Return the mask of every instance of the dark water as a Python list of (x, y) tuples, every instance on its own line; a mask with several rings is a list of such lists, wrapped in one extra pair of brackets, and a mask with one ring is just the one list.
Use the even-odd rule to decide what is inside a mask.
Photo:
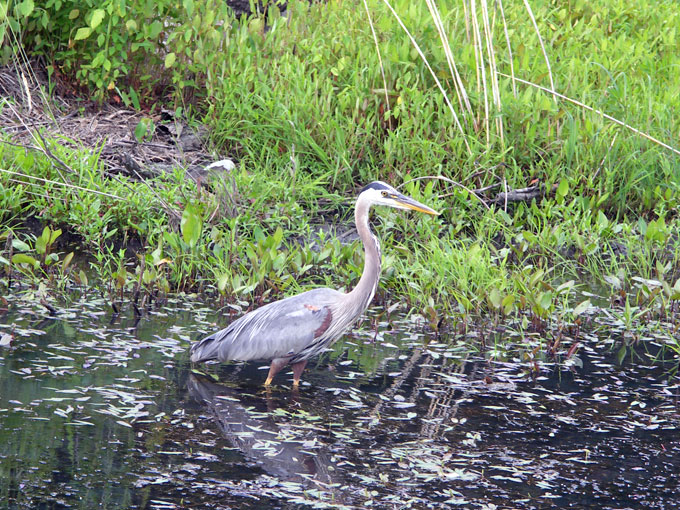
[(378, 335), (369, 319), (305, 372), (299, 393), (290, 390), (291, 374), (280, 373), (270, 392), (260, 386), (267, 374), (256, 363), (207, 368), (208, 377), (192, 373), (187, 352), (189, 342), (229, 321), (193, 299), (173, 302), (146, 315), (137, 325), (126, 309), (116, 318), (105, 303), (86, 296), (51, 319), (34, 295), (14, 296), (0, 313), (0, 338), (12, 339), (10, 348), (0, 348), (0, 509), (179, 508), (529, 508), (680, 508), (680, 433), (679, 384), (676, 376), (678, 343), (673, 324), (656, 323), (634, 346), (625, 347), (625, 335), (614, 320), (594, 320), (594, 333), (580, 333), (576, 355), (564, 360), (574, 339), (564, 338), (557, 358), (546, 359), (543, 337), (507, 330), (504, 345), (487, 336), (485, 351), (469, 356), (467, 346), (480, 332), (439, 339), (413, 320), (397, 319), (378, 323)]

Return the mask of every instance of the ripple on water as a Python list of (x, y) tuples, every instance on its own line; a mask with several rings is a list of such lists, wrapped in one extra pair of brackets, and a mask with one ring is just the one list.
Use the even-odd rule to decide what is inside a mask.
[[(0, 317), (0, 337), (11, 338), (10, 347), (0, 349), (0, 498), (12, 508), (95, 508), (105, 500), (108, 508), (173, 508), (206, 506), (247, 508), (312, 506), (333, 508), (373, 506), (379, 508), (556, 508), (673, 508), (677, 502), (680, 453), (678, 398), (677, 364), (659, 361), (672, 341), (660, 326), (635, 345), (625, 344), (619, 325), (596, 318), (597, 331), (580, 333), (575, 357), (546, 362), (538, 337), (513, 333), (512, 324), (485, 355), (470, 355), (465, 337), (436, 338), (415, 321), (398, 318), (378, 324), (377, 334), (368, 320), (306, 372), (300, 392), (290, 391), (290, 374), (280, 374), (279, 386), (265, 392), (261, 386), (265, 374), (256, 363), (201, 368), (211, 375), (193, 374), (188, 362), (188, 342), (228, 323), (229, 319), (191, 299), (175, 300), (136, 323), (132, 313), (113, 317), (104, 301), (73, 302), (57, 316), (46, 319), (41, 309), (10, 298), (10, 311)], [(563, 343), (562, 359), (575, 340)]]

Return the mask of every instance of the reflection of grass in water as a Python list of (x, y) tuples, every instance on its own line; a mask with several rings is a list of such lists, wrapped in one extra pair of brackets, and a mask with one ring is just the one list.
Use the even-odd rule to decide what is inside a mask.
[[(185, 398), (187, 341), (177, 339), (199, 327), (210, 328), (212, 317), (198, 301), (171, 304), (155, 318), (141, 320), (134, 329), (132, 312), (110, 325), (111, 313), (105, 305), (72, 303), (64, 316), (37, 324), (31, 318), (44, 312), (39, 308), (15, 309), (24, 301), (16, 295), (3, 319), (14, 324), (16, 339), (0, 361), (0, 456), (0, 496), (33, 505), (57, 496), (79, 508), (91, 508), (104, 498), (113, 507), (131, 507), (140, 495), (193, 505), (221, 496), (221, 504), (239, 504), (246, 495), (267, 494), (281, 502), (328, 503), (328, 493), (349, 491), (348, 500), (359, 505), (372, 498), (377, 504), (389, 504), (397, 486), (403, 495), (421, 503), (453, 499), (502, 503), (516, 488), (515, 478), (535, 477), (563, 499), (572, 495), (562, 487), (576, 473), (588, 485), (616, 455), (603, 456), (601, 447), (616, 448), (604, 433), (583, 434), (590, 425), (616, 434), (622, 449), (650, 449), (651, 443), (668, 445), (666, 455), (672, 455), (667, 428), (678, 422), (674, 406), (664, 395), (668, 386), (660, 383), (669, 364), (648, 365), (654, 350), (645, 351), (645, 340), (630, 345), (638, 354), (617, 359), (625, 328), (614, 319), (593, 315), (596, 333), (584, 327), (578, 336), (573, 330), (562, 331), (563, 344), (557, 359), (545, 355), (546, 339), (557, 337), (559, 325), (554, 323), (543, 336), (523, 333), (521, 321), (502, 323), (513, 331), (494, 331), (491, 325), (469, 324), (467, 334), (435, 336), (395, 312), (380, 318), (378, 342), (386, 341), (399, 348), (372, 343), (371, 313), (363, 328), (350, 338), (349, 366), (341, 365), (333, 377), (322, 371), (312, 371), (297, 397), (283, 384), (269, 393), (259, 390), (260, 380), (241, 380), (230, 393), (257, 428), (271, 422), (275, 426), (260, 446), (269, 455), (280, 451), (282, 441), (293, 442), (306, 453), (326, 452), (334, 475), (345, 481), (340, 487), (317, 487), (263, 474), (263, 470), (234, 451), (235, 445), (222, 436), (204, 407)], [(485, 333), (507, 339), (484, 359), (469, 360), (467, 342), (477, 343)], [(631, 319), (643, 336), (663, 341), (662, 325), (648, 324), (639, 316)], [(559, 360), (569, 346), (568, 335), (582, 344), (578, 351), (581, 365)], [(601, 482), (596, 492), (607, 499), (617, 488)], [(614, 467), (627, 477), (632, 459)], [(352, 491), (357, 483), (375, 493)], [(663, 488), (655, 487), (659, 498), (670, 497)], [(534, 361), (538, 367), (537, 380), (530, 377)], [(22, 492), (11, 492), (17, 483), (24, 483)], [(590, 464), (584, 462), (583, 450), (588, 448)], [(348, 380), (349, 372), (362, 374)]]
[[(116, 506), (124, 507), (128, 505), (134, 491), (132, 486), (126, 482), (138, 466), (135, 454), (138, 450), (135, 429), (115, 423), (124, 421), (98, 412), (113, 404), (119, 411), (130, 410), (134, 406), (129, 403), (123, 404), (116, 399), (102, 397), (97, 387), (80, 393), (71, 393), (71, 387), (91, 377), (73, 374), (54, 385), (53, 391), (43, 388), (31, 395), (36, 416), (44, 419), (37, 421), (30, 417), (22, 416), (22, 424), (8, 445), (19, 448), (16, 455), (24, 467), (38, 468), (28, 470), (19, 479), (25, 486), (18, 499), (34, 504), (41, 500), (50, 500), (53, 494), (80, 508), (91, 508), (103, 501), (109, 500)], [(111, 386), (111, 374), (107, 377), (98, 377), (107, 385), (101, 389)], [(132, 388), (129, 394), (138, 400), (145, 399)], [(77, 486), (80, 490), (68, 491), (68, 486)], [(56, 404), (52, 399), (64, 399)], [(106, 401), (105, 405), (96, 401)]]
[[(442, 21), (477, 118), (467, 116), (468, 152), (433, 81), (394, 19), (381, 3), (370, 2), (389, 90), (383, 92), (377, 53), (360, 4), (292, 5), (289, 19), (272, 18), (271, 31), (259, 33), (255, 22), (224, 31), (224, 48), (207, 59), (205, 118), (217, 149), (238, 156), (240, 168), (200, 190), (180, 171), (141, 183), (120, 176), (111, 180), (92, 151), (70, 149), (76, 142), (47, 136), (51, 151), (72, 170), (66, 180), (94, 191), (85, 193), (61, 182), (64, 169), (38, 153), (0, 143), (0, 157), (9, 169), (50, 181), (17, 185), (16, 175), (0, 174), (0, 209), (5, 224), (30, 215), (78, 236), (75, 241), (96, 256), (93, 268), (112, 299), (135, 300), (140, 307), (170, 291), (211, 291), (227, 302), (261, 303), (317, 285), (350, 288), (361, 268), (360, 249), (327, 242), (318, 253), (290, 241), (311, 233), (313, 221), (320, 217), (336, 221), (352, 217), (346, 199), (354, 188), (380, 175), (394, 184), (437, 173), (474, 188), (497, 185), (488, 196), (505, 188), (521, 188), (536, 178), (550, 193), (540, 204), (512, 204), (507, 211), (482, 211), (466, 192), (438, 184), (405, 189), (445, 212), (438, 222), (386, 214), (380, 231), (387, 274), (382, 284), (387, 294), (402, 297), (435, 326), (443, 316), (498, 314), (527, 310), (543, 320), (567, 300), (573, 308), (584, 301), (571, 290), (556, 293), (557, 281), (619, 279), (610, 296), (626, 291), (643, 308), (663, 309), (679, 299), (671, 292), (657, 293), (638, 287), (632, 277), (656, 279), (672, 289), (678, 281), (677, 219), (672, 213), (677, 201), (676, 166), (669, 154), (624, 131), (616, 131), (599, 116), (553, 100), (549, 94), (519, 85), (516, 97), (511, 82), (500, 79), (497, 93), (503, 105), (504, 131), (495, 131), (494, 107), (482, 118), (483, 90), (476, 88), (479, 57), (469, 33), (485, 30), (484, 19), (464, 13), (461, 5), (442, 6)], [(599, 1), (556, 10), (540, 4), (533, 11), (546, 45), (556, 89), (667, 140), (678, 101), (674, 83), (678, 54), (674, 27), (679, 13), (672, 3), (628, 5)], [(549, 82), (539, 39), (524, 6), (516, 4), (504, 6), (515, 74), (539, 84)], [(394, 6), (414, 34), (445, 88), (453, 89), (443, 49), (426, 6), (398, 0)], [(495, 18), (494, 48), (497, 70), (507, 73), (510, 62), (501, 18)], [(86, 283), (87, 273), (67, 272), (60, 262), (45, 268), (50, 286), (63, 281)], [(0, 231), (0, 269), (8, 269), (7, 233)], [(18, 228), (13, 235), (29, 243), (23, 254), (37, 259), (34, 240)], [(118, 248), (131, 240), (139, 243), (141, 259)], [(34, 270), (33, 284), (46, 280), (41, 271)]]
[[(57, 319), (37, 326), (44, 332), (38, 337), (34, 332), (17, 337), (15, 349), (2, 362), (2, 400), (6, 409), (0, 429), (1, 436), (0, 498), (21, 506), (34, 506), (56, 500), (80, 508), (94, 508), (104, 501), (123, 508), (129, 505), (133, 490), (129, 484), (122, 483), (135, 468), (132, 457), (121, 453), (135, 451), (135, 431), (131, 428), (115, 425), (116, 418), (99, 413), (113, 406), (122, 412), (131, 411), (140, 400), (148, 401), (134, 386), (123, 392), (124, 383), (116, 383), (114, 378), (127, 376), (130, 372), (107, 368), (106, 350), (85, 348), (78, 344), (90, 335), (82, 332), (83, 323), (66, 324)], [(125, 364), (116, 361), (113, 366), (127, 365), (130, 370), (147, 368), (145, 361), (128, 358)], [(102, 364), (82, 368), (94, 354)], [(117, 386), (119, 395), (125, 395), (125, 403), (110, 392)], [(22, 324), (22, 318), (13, 315), (14, 324)], [(35, 343), (35, 347), (27, 346), (28, 342)], [(69, 486), (78, 489), (68, 491)]]

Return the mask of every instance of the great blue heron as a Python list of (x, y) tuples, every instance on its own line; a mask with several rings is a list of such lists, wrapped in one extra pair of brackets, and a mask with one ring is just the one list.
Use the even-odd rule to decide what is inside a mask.
[(277, 372), (290, 363), (294, 374), (294, 386), (297, 386), (308, 359), (322, 352), (339, 338), (358, 318), (366, 309), (374, 296), (379, 280), (381, 268), (381, 255), (379, 242), (370, 229), (368, 221), (370, 206), (381, 205), (435, 215), (439, 213), (378, 180), (364, 187), (358, 195), (355, 208), (355, 220), (357, 231), (364, 245), (365, 257), (363, 273), (356, 287), (346, 294), (329, 288), (318, 288), (265, 305), (244, 315), (225, 328), (195, 343), (191, 348), (191, 362), (200, 362), (217, 359), (222, 362), (230, 360), (272, 360), (265, 386), (269, 385)]

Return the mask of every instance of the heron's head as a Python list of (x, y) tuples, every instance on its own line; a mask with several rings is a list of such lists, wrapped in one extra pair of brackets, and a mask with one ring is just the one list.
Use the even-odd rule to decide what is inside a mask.
[(400, 209), (417, 211), (432, 215), (439, 215), (440, 213), (417, 201), (399, 192), (391, 186), (381, 181), (374, 181), (363, 188), (360, 193), (358, 199), (361, 200), (366, 200), (372, 205), (382, 205)]

